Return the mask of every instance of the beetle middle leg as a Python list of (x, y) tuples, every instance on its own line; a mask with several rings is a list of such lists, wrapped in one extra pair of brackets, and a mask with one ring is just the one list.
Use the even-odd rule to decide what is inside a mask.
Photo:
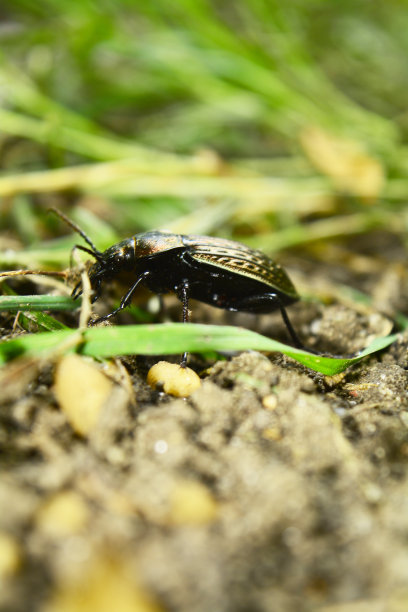
[(117, 314), (122, 310), (129, 304), (134, 293), (137, 288), (142, 281), (147, 278), (150, 273), (149, 271), (145, 271), (145, 272), (141, 274), (127, 292), (122, 298), (119, 306), (115, 310), (108, 314), (98, 318), (90, 323), (93, 325), (100, 322), (105, 321), (109, 319)]
[[(189, 310), (188, 306), (189, 300), (189, 296), (188, 292), (189, 288), (189, 284), (187, 280), (184, 280), (181, 286), (177, 288), (177, 294), (182, 303), (182, 319), (183, 323), (188, 323), (190, 319), (189, 314)], [(184, 352), (179, 366), (185, 368), (187, 364), (188, 352)]]

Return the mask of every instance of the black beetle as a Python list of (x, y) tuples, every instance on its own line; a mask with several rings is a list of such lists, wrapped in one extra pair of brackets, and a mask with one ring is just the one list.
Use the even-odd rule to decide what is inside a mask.
[[(303, 348), (289, 320), (285, 307), (300, 299), (295, 288), (284, 269), (260, 251), (230, 240), (198, 235), (185, 235), (154, 231), (137, 234), (114, 245), (103, 252), (99, 251), (85, 233), (75, 224), (58, 210), (53, 209), (61, 218), (83, 237), (91, 249), (80, 245), (76, 247), (93, 256), (96, 260), (89, 271), (89, 279), (94, 293), (92, 302), (100, 297), (102, 282), (119, 277), (123, 273), (131, 274), (135, 281), (122, 298), (118, 308), (94, 322), (110, 319), (129, 304), (136, 289), (141, 284), (157, 294), (175, 292), (183, 306), (183, 321), (188, 322), (188, 303), (190, 298), (227, 310), (264, 314), (279, 309), (295, 346)], [(82, 293), (81, 283), (77, 283), (72, 293), (74, 300)]]

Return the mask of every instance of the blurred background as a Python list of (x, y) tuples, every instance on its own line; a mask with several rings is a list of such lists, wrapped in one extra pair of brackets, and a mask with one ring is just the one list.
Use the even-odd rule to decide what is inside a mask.
[[(304, 300), (291, 307), (290, 318), (307, 347), (347, 356), (390, 333), (399, 312), (408, 315), (407, 235), (408, 219), (408, 0), (285, 0), (0, 0), (0, 269), (58, 270), (69, 266), (71, 247), (81, 239), (48, 209), (55, 206), (77, 222), (101, 250), (130, 235), (152, 229), (227, 237), (264, 250), (284, 264)], [(0, 523), (0, 577), (12, 575), (0, 596), (13, 603), (2, 610), (56, 612), (100, 610), (319, 610), (343, 612), (386, 609), (384, 597), (400, 584), (404, 603), (387, 608), (407, 610), (407, 365), (406, 334), (383, 357), (351, 371), (349, 378), (311, 379), (275, 353), (271, 361), (252, 352), (216, 365), (206, 392), (191, 404), (151, 400), (141, 359), (128, 360), (131, 381), (121, 361), (105, 373), (115, 381), (115, 391), (99, 425), (82, 441), (56, 407), (53, 356), (11, 362), (0, 383), (2, 466), (0, 505), (13, 510), (2, 514)], [(58, 320), (42, 313), (1, 314), (0, 333), (16, 335), (20, 328), (46, 330), (77, 327), (77, 314), (55, 310)], [(38, 281), (13, 279), (0, 288), (5, 295), (51, 292), (58, 280), (41, 277)], [(279, 313), (256, 322), (257, 330), (285, 342), (288, 338)], [(193, 308), (194, 322), (225, 322), (221, 315)], [(133, 307), (121, 316), (149, 322), (160, 315)], [(80, 574), (79, 585), (65, 592), (65, 574)], [(367, 597), (367, 606), (339, 607), (334, 603)], [(104, 543), (112, 544), (118, 555), (91, 555)], [(56, 604), (43, 608), (42, 603), (56, 587)], [(180, 306), (176, 299), (170, 317), (180, 318)], [(68, 380), (69, 387), (77, 389), (77, 369)]]
[[(188, 0), (143, 2), (139, 0), (37, 0), (2, 0), (0, 11), (0, 180), (2, 239), (5, 249), (0, 262), (3, 267), (51, 265), (66, 263), (71, 242), (57, 241), (47, 248), (39, 247), (44, 239), (68, 231), (45, 211), (52, 204), (74, 217), (102, 249), (121, 237), (152, 228), (166, 228), (177, 232), (212, 234), (238, 239), (271, 253), (292, 247), (308, 249), (315, 259), (342, 263), (345, 236), (352, 248), (375, 249), (379, 257), (391, 255), (405, 256), (405, 236), (408, 219), (405, 203), (408, 183), (407, 135), (408, 127), (407, 99), (408, 75), (406, 68), (408, 15), (406, 1), (375, 3), (365, 0), (332, 3), (321, 0), (281, 2), (277, 0)], [(17, 242), (26, 246), (25, 252), (8, 252)]]

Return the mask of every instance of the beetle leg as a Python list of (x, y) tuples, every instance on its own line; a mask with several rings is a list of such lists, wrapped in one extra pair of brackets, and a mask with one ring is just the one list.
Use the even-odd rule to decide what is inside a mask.
[(92, 324), (98, 323), (109, 319), (125, 308), (129, 304), (134, 293), (138, 286), (150, 273), (149, 271), (145, 271), (145, 272), (141, 274), (127, 292), (122, 298), (119, 306), (112, 312), (93, 321), (92, 320)]
[(303, 344), (299, 339), (291, 323), (285, 308), (280, 302), (279, 306), (282, 317), (288, 331), (296, 347), (300, 349), (304, 349), (305, 348)]
[[(247, 306), (251, 304), (257, 305), (261, 300), (265, 302), (265, 299), (273, 303), (280, 310), (283, 320), (293, 342), (296, 348), (308, 350), (304, 346), (300, 340), (291, 323), (287, 313), (286, 309), (283, 304), (278, 295), (274, 293), (271, 293), (260, 296), (250, 296), (245, 299), (244, 297), (244, 302), (247, 302)], [(242, 309), (244, 305), (242, 300), (239, 304), (238, 309)], [(253, 312), (256, 312), (256, 309), (254, 308)], [(265, 312), (264, 310), (261, 312)]]
[(71, 293), (71, 297), (75, 300), (82, 294), (82, 283), (80, 280), (75, 286), (72, 291)]
[[(291, 323), (286, 310), (279, 296), (275, 293), (268, 293), (266, 294), (248, 296), (239, 299), (234, 305), (234, 310), (241, 310), (254, 313), (259, 312), (266, 314), (265, 306), (269, 303), (271, 304), (271, 311), (275, 309), (279, 308), (283, 320), (295, 347), (309, 352), (315, 354), (321, 354), (311, 349), (307, 348), (300, 340)], [(262, 309), (259, 308), (263, 305)]]
[[(187, 280), (184, 280), (182, 285), (177, 288), (177, 294), (182, 303), (182, 319), (183, 323), (189, 323), (189, 312), (188, 305), (189, 297), (188, 292), (189, 288), (189, 284)], [(180, 366), (181, 367), (185, 368), (187, 364), (188, 352), (184, 352), (181, 359)]]
[(315, 355), (321, 355), (322, 353), (320, 352), (305, 346), (299, 339), (290, 321), (285, 308), (280, 302), (279, 306), (283, 320), (289, 332), (296, 347), (302, 350), (304, 350)]
[(182, 285), (178, 288), (177, 292), (179, 297), (182, 302), (183, 309), (182, 314), (182, 319), (183, 323), (189, 322), (189, 312), (188, 305), (189, 297), (188, 293), (189, 285), (188, 281), (184, 280)]
[(291, 323), (287, 313), (286, 309), (277, 297), (277, 303), (279, 304), (279, 308), (284, 322), (289, 333), (296, 348), (303, 350), (316, 355), (320, 355), (321, 353), (310, 348), (305, 346), (300, 340)]

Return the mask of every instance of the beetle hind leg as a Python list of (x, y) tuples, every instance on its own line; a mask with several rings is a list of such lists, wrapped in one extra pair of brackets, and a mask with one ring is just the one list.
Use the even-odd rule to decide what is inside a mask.
[(282, 316), (282, 318), (289, 333), (296, 348), (300, 349), (305, 350), (312, 353), (317, 354), (315, 351), (304, 346), (304, 345), (300, 340), (291, 323), (286, 310), (282, 304), (279, 304), (280, 311)]
[[(303, 345), (291, 323), (285, 307), (279, 295), (275, 293), (264, 293), (266, 294), (247, 296), (239, 300), (234, 303), (234, 310), (240, 310), (249, 312), (266, 314), (268, 312), (279, 309), (284, 323), (295, 347), (299, 349), (304, 350), (311, 353), (320, 355), (320, 353)], [(268, 310), (268, 303), (270, 307)]]

